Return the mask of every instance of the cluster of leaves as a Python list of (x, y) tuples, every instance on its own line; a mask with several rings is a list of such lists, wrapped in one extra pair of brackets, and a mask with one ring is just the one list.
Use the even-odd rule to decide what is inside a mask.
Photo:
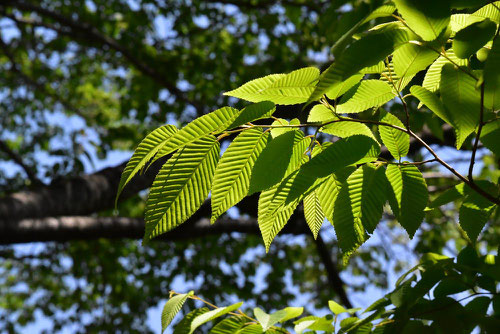
[[(335, 45), (336, 58), (333, 64), (322, 73), (314, 67), (306, 67), (287, 74), (274, 74), (253, 80), (225, 94), (255, 103), (241, 109), (224, 107), (196, 119), (180, 130), (171, 125), (166, 125), (152, 132), (141, 142), (123, 173), (118, 193), (139, 172), (159, 158), (173, 154), (161, 169), (152, 186), (147, 202), (145, 215), (146, 227), (144, 242), (167, 232), (186, 221), (201, 205), (211, 191), (212, 222), (246, 196), (260, 191), (258, 222), (267, 249), (299, 204), (303, 201), (305, 218), (312, 232), (316, 236), (325, 218), (333, 224), (345, 261), (372, 234), (382, 216), (384, 206), (387, 201), (393, 214), (412, 238), (423, 220), (428, 203), (428, 188), (418, 166), (430, 162), (439, 163), (465, 182), (433, 203), (435, 207), (460, 197), (464, 199), (460, 212), (460, 225), (473, 243), (498, 203), (498, 186), (487, 180), (475, 181), (472, 176), (475, 154), (479, 140), (497, 155), (500, 124), (498, 118), (500, 82), (500, 45), (497, 26), (500, 21), (499, 1), (468, 13), (452, 14), (452, 9), (466, 7), (459, 1), (428, 2), (401, 0), (381, 6), (361, 20), (359, 25), (379, 17), (393, 17), (389, 21), (362, 33), (357, 33), (358, 26), (353, 27), (343, 39), (357, 38), (347, 46)], [(444, 122), (455, 128), (457, 149), (461, 148), (465, 140), (473, 133), (474, 145), (468, 177), (461, 175), (443, 160), (411, 130), (410, 117), (406, 101), (415, 97)], [(287, 120), (273, 117), (276, 105), (287, 105), (316, 103), (309, 112), (306, 124), (297, 119)], [(435, 158), (430, 161), (402, 161), (409, 151), (411, 137), (423, 144)], [(405, 109), (404, 121), (381, 107), (397, 97)], [(221, 157), (219, 143), (222, 138), (237, 135)], [(422, 83), (406, 88), (420, 71), (425, 71)], [(381, 142), (390, 153), (392, 161), (381, 157)], [(274, 118), (273, 124), (259, 124), (265, 118)], [(337, 138), (333, 143), (323, 140), (327, 134)], [(370, 109), (366, 119), (357, 116)]]
[[(395, 289), (362, 311), (362, 316), (355, 316), (361, 309), (346, 309), (334, 301), (329, 301), (329, 308), (332, 313), (322, 317), (306, 316), (294, 321), (294, 331), (299, 334), (320, 332), (329, 333), (419, 333), (470, 332), (478, 326), (484, 333), (496, 333), (500, 325), (500, 295), (495, 288), (500, 280), (500, 257), (491, 255), (481, 256), (470, 246), (460, 252), (456, 259), (432, 253), (425, 254), (418, 264), (398, 279)], [(279, 323), (301, 316), (303, 311), (302, 307), (290, 307), (268, 314), (257, 308), (253, 309), (254, 319), (239, 309), (242, 303), (220, 308), (202, 300), (208, 307), (197, 308), (186, 315), (175, 327), (174, 333), (191, 333), (202, 324), (213, 321), (212, 334), (233, 333), (259, 334), (266, 333), (288, 333), (289, 324), (278, 327)], [(184, 294), (177, 294), (169, 299), (162, 312), (162, 330), (166, 328), (188, 299), (201, 300), (191, 292)], [(492, 315), (486, 314), (491, 304), (493, 311)], [(214, 320), (226, 315), (230, 315), (225, 320)], [(458, 301), (450, 296), (454, 295), (462, 296)]]

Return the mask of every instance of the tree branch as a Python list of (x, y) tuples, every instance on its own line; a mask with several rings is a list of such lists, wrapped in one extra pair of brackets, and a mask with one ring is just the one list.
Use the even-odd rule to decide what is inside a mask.
[(2, 140), (0, 140), (0, 150), (2, 151), (11, 159), (22, 168), (33, 185), (39, 185), (43, 184), (37, 177), (33, 170), (26, 165), (23, 160), (21, 156), (20, 156), (15, 152)]
[[(66, 217), (35, 219), (25, 219), (9, 222), (0, 222), (0, 244), (9, 244), (33, 242), (46, 242), (50, 241), (63, 242), (74, 240), (91, 240), (101, 238), (119, 239), (121, 238), (142, 239), (144, 232), (144, 222), (141, 218), (70, 216)], [(232, 219), (227, 216), (222, 217), (215, 224), (211, 224), (209, 218), (200, 218), (196, 215), (180, 226), (169, 232), (152, 240), (162, 240), (175, 241), (236, 232), (251, 234), (260, 234), (256, 218), (248, 218)], [(309, 233), (304, 220), (294, 216), (280, 233), (299, 235)]]
[(337, 266), (332, 258), (331, 253), (325, 244), (320, 234), (319, 233), (315, 241), (315, 242), (321, 261), (322, 261), (328, 276), (328, 280), (331, 287), (339, 297), (343, 305), (349, 308), (353, 307), (350, 301), (344, 288), (345, 284), (341, 278), (337, 270)]

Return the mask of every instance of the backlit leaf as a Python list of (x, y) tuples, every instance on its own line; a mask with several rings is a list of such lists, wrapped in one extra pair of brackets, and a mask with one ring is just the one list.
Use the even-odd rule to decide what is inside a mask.
[[(395, 159), (399, 160), (408, 154), (410, 141), (409, 138), (409, 134), (397, 129), (388, 126), (380, 125), (379, 124), (378, 129), (383, 142), (388, 149), (391, 154)], [(385, 112), (382, 116), (380, 120), (382, 122), (397, 126), (403, 129), (405, 128), (402, 122), (395, 116), (390, 113)]]

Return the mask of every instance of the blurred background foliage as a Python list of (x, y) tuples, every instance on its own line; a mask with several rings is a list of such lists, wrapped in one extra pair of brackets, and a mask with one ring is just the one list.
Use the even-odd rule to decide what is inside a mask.
[[(384, 1), (263, 0), (177, 1), (96, 0), (88, 1), (7, 1), (0, 2), (0, 195), (10, 194), (121, 163), (148, 132), (165, 123), (181, 126), (196, 117), (224, 105), (244, 106), (242, 102), (221, 95), (249, 80), (272, 73), (288, 72), (306, 65), (324, 68), (331, 59), (329, 49), (352, 25)], [(166, 299), (170, 289), (195, 290), (196, 294), (218, 304), (225, 304), (229, 299), (249, 300), (267, 310), (298, 304), (309, 311), (327, 306), (327, 300), (338, 298), (327, 277), (323, 261), (311, 236), (280, 236), (266, 255), (260, 236), (234, 233), (175, 242), (155, 242), (144, 248), (137, 240), (121, 239), (76, 240), (0, 247), (0, 332), (21, 332), (44, 319), (46, 332), (104, 332), (139, 333), (152, 332), (151, 323), (147, 321), (148, 311)], [(455, 255), (466, 243), (457, 222), (458, 211), (453, 203), (430, 212), (421, 230), (412, 242), (388, 215), (370, 242), (363, 246), (346, 267), (338, 268), (353, 306), (366, 306), (394, 283), (395, 274), (412, 266), (420, 254), (430, 251)], [(469, 154), (448, 149), (440, 123), (428, 113), (415, 114), (413, 131), (432, 130), (438, 150), (460, 164)], [(480, 237), (479, 248), (488, 251), (499, 248), (498, 212)], [(118, 205), (120, 216), (142, 217), (145, 193), (141, 192)], [(457, 183), (438, 169), (424, 170), (434, 195)], [(484, 178), (498, 179), (498, 158), (480, 150)], [(335, 264), (341, 263), (332, 226), (324, 226), (322, 236)], [(95, 215), (113, 215), (112, 209)], [(420, 149), (411, 154), (420, 160)], [(282, 111), (299, 113), (300, 108)], [(398, 104), (393, 104), (394, 111), (402, 107)]]

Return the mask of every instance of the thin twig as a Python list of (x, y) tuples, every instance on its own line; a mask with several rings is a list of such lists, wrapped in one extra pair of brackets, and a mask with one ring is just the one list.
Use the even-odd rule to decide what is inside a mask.
[(471, 157), (468, 173), (468, 178), (470, 182), (474, 182), (473, 177), (473, 172), (478, 145), (483, 125), (484, 111), (484, 94), (485, 86), (483, 82), (481, 85), (480, 112), (479, 115), (479, 123), (477, 132), (472, 152)]

